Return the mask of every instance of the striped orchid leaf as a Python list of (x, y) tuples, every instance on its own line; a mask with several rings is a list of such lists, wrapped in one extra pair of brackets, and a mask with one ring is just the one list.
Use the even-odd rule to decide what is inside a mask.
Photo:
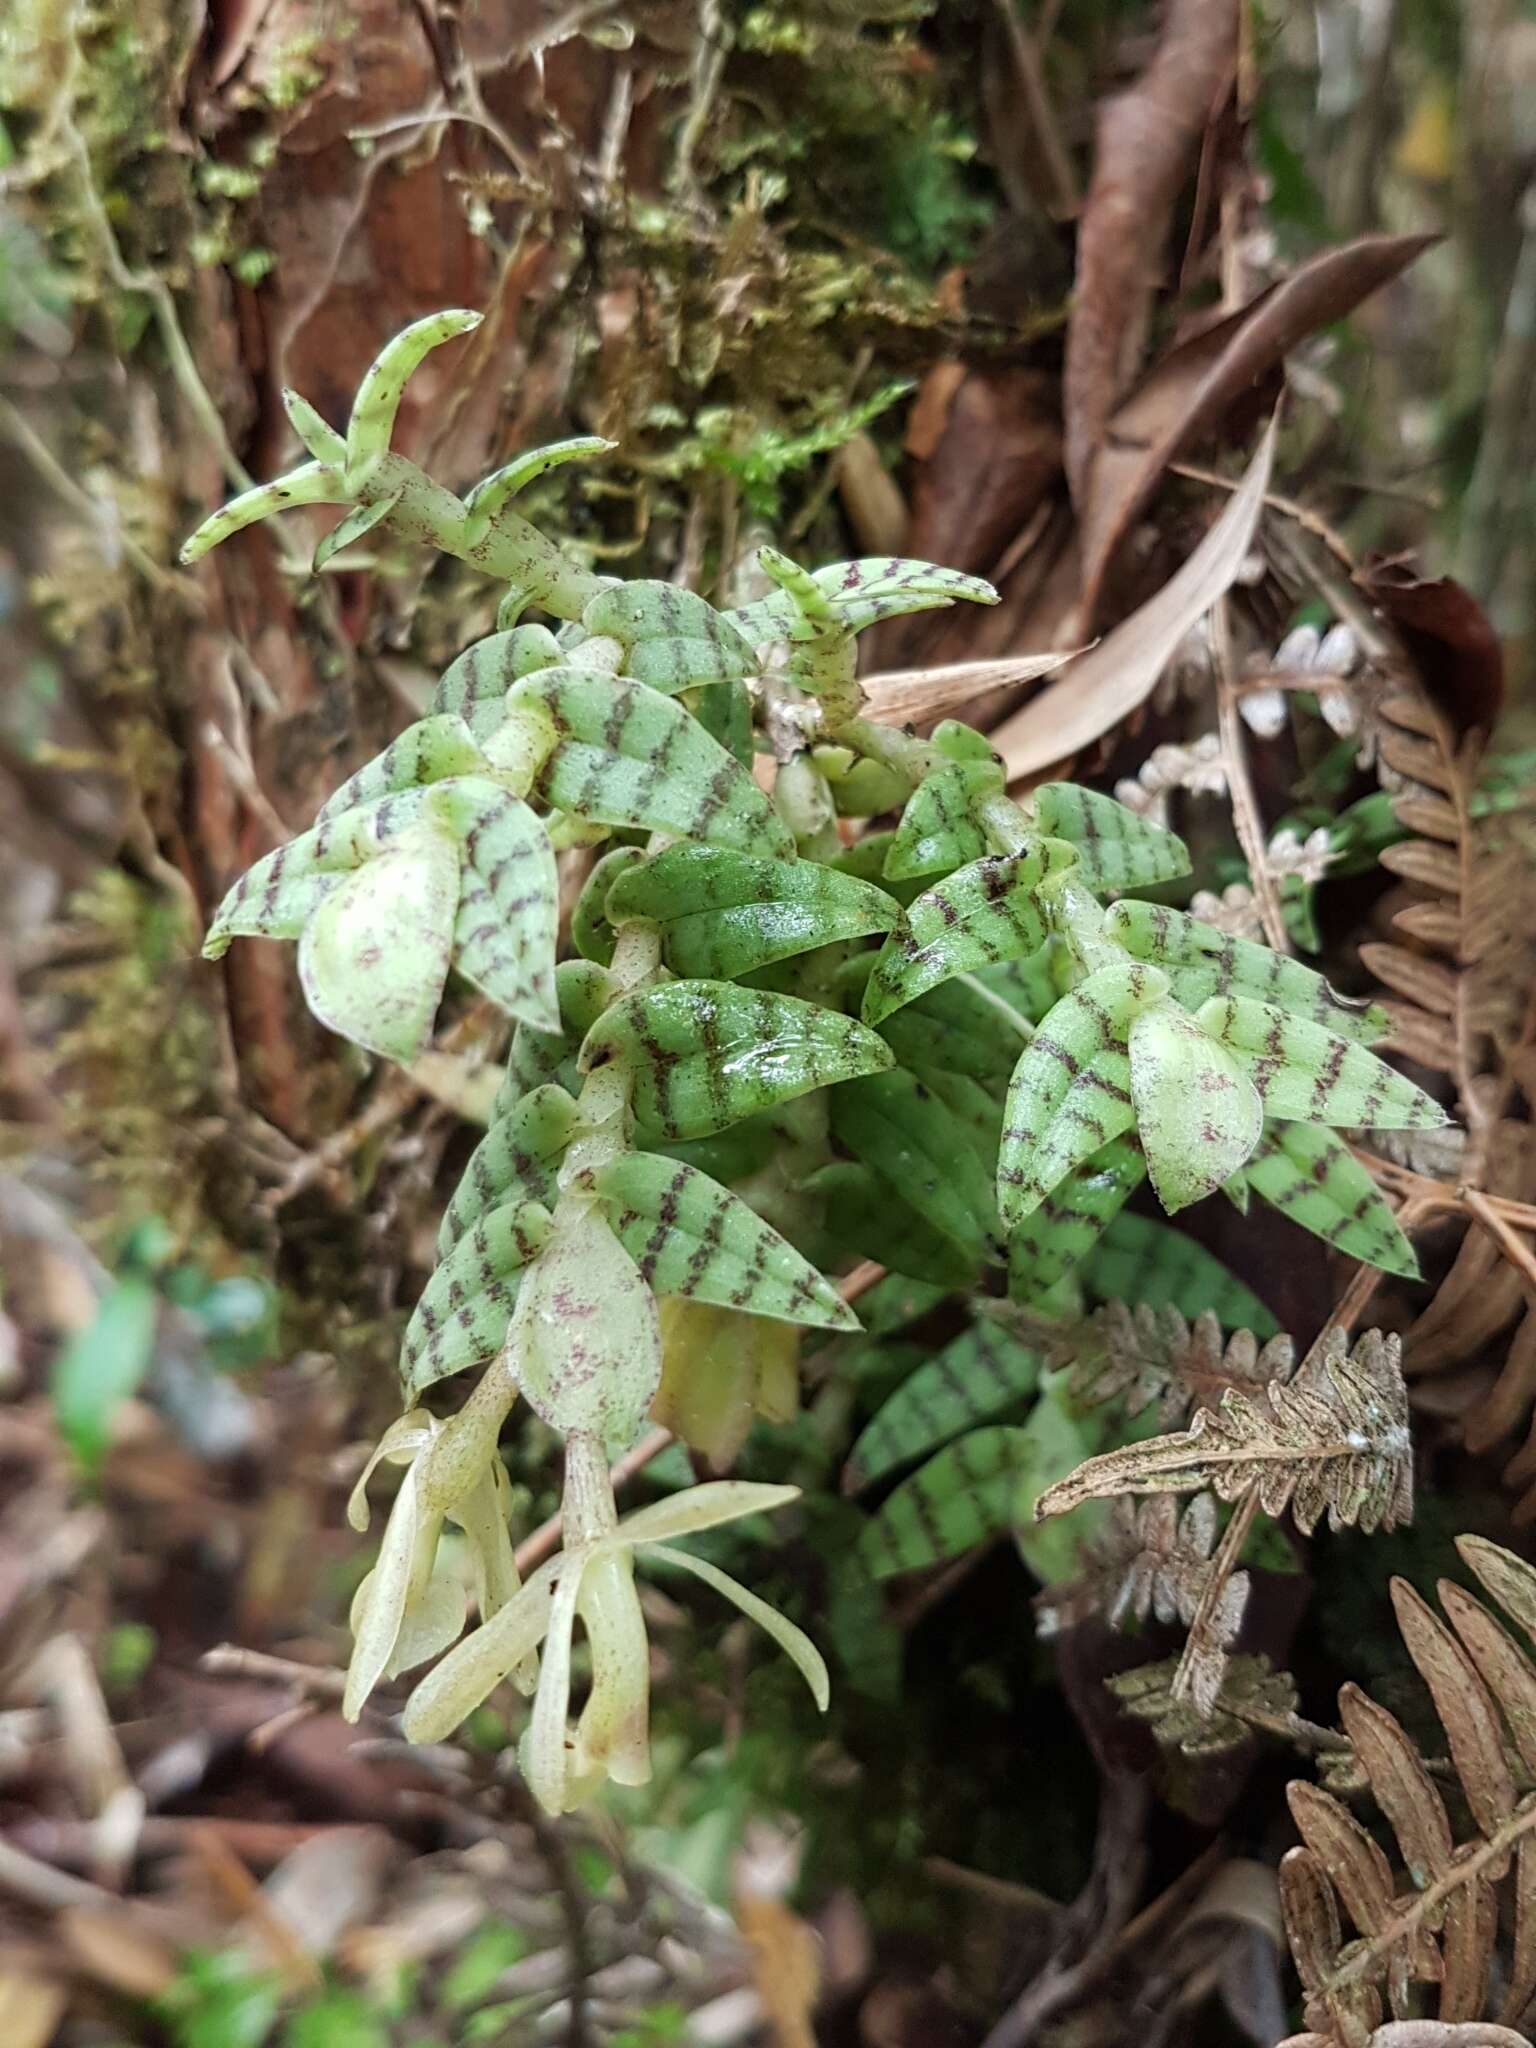
[(997, 1236), (994, 1179), (980, 1151), (965, 1136), (947, 1102), (907, 1070), (895, 1067), (837, 1087), (830, 1098), (831, 1130), (839, 1144), (883, 1177), (930, 1226), (962, 1247), (969, 1256), (984, 1257), (995, 1248)]
[(645, 685), (574, 668), (549, 668), (523, 678), (513, 687), (509, 705), (541, 705), (553, 724), (557, 742), (540, 769), (535, 786), (545, 802), (576, 817), (599, 824), (648, 828), (771, 857), (793, 856), (793, 838), (751, 776), (678, 702)]
[(510, 1201), (552, 1204), (558, 1165), (570, 1140), (576, 1106), (570, 1095), (556, 1085), (539, 1086), (493, 1111), (489, 1128), (469, 1159), (441, 1223), (437, 1241), (437, 1257), (444, 1260), (460, 1238), (488, 1211)]
[(1085, 1290), (1101, 1301), (1117, 1300), (1155, 1308), (1171, 1305), (1191, 1320), (1209, 1308), (1226, 1329), (1248, 1329), (1264, 1340), (1278, 1333), (1279, 1323), (1266, 1306), (1212, 1254), (1182, 1231), (1155, 1218), (1124, 1212), (1113, 1218), (1081, 1267)]
[(1250, 1189), (1298, 1224), (1345, 1254), (1411, 1280), (1420, 1277), (1418, 1258), (1376, 1183), (1343, 1142), (1329, 1130), (1315, 1125), (1275, 1122), (1268, 1126), (1244, 1174)]
[(694, 593), (662, 581), (639, 580), (602, 589), (584, 608), (582, 622), (588, 633), (616, 638), (624, 648), (623, 674), (669, 695), (695, 687), (745, 678), (758, 672), (754, 649), (727, 617)]
[(402, 1347), (401, 1378), (408, 1401), (445, 1376), (494, 1357), (503, 1344), (524, 1270), (550, 1237), (551, 1213), (539, 1202), (514, 1199), (485, 1211), (456, 1241), (434, 1271), (409, 1320)]
[(1138, 1139), (1124, 1133), (1066, 1174), (1009, 1238), (1009, 1298), (1022, 1304), (1034, 1303), (1087, 1259), (1132, 1194), (1146, 1177), (1147, 1165)]
[(299, 974), (309, 1008), (326, 1027), (381, 1056), (408, 1062), (424, 1050), (442, 994), (452, 953), (460, 888), (461, 857), (457, 844), (444, 829), (424, 821), (343, 880), (320, 904), (305, 926), (299, 941)]
[(607, 915), (613, 923), (643, 917), (661, 923), (665, 964), (682, 977), (736, 979), (765, 965), (834, 942), (891, 930), (900, 907), (881, 889), (811, 860), (784, 861), (749, 857), (729, 849), (678, 844), (618, 877), (607, 898)]
[(604, 967), (611, 964), (617, 936), (607, 911), (607, 892), (626, 870), (642, 862), (644, 858), (640, 848), (621, 845), (602, 855), (595, 863), (572, 911), (570, 925), (572, 943), (583, 958)]
[(1131, 1024), (1129, 1036), (1131, 1092), (1136, 1122), (1152, 1183), (1164, 1208), (1172, 1214), (1222, 1187), (1252, 1153), (1263, 1128), (1263, 1109), (1253, 1084), (1235, 1062), (1177, 1003), (1169, 1000), (1142, 1011)]
[(524, 625), (485, 637), (472, 645), (445, 670), (431, 704), (434, 715), (452, 714), (462, 719), (478, 742), (487, 742), (505, 719), (507, 694), (518, 679), (541, 668), (561, 666), (566, 658), (552, 632), (539, 625)]
[(991, 1320), (979, 1320), (918, 1367), (889, 1398), (857, 1439), (843, 1476), (844, 1492), (852, 1492), (934, 1451), (977, 1424), (990, 1421), (1036, 1390), (1041, 1370), (1040, 1356)]
[(1054, 934), (1038, 952), (1025, 959), (1005, 962), (978, 971), (975, 978), (987, 991), (1002, 998), (1032, 1026), (1041, 1022), (1061, 996), (1069, 992), (1072, 975), (1066, 971), (1070, 959), (1063, 941)]
[(383, 798), (316, 826), (256, 862), (230, 889), (210, 925), (203, 946), (204, 958), (221, 958), (237, 936), (297, 939), (320, 903), (337, 888), (343, 875), (358, 868), (421, 824), (427, 801), (426, 791), (415, 791)]
[(410, 725), (383, 752), (340, 785), (325, 802), (315, 817), (318, 825), (333, 821), (367, 803), (456, 776), (485, 775), (488, 763), (472, 731), (460, 716), (446, 714), (429, 716)]
[(996, 1094), (999, 1102), (1019, 1057), (1032, 1034), (1030, 1024), (1004, 996), (992, 992), (979, 977), (961, 975), (941, 985), (882, 1020), (878, 1029), (903, 1065), (931, 1084), (939, 1073), (964, 1076)]
[[(995, 1191), (997, 1159), (1001, 1137), (1003, 1106), (1001, 1091), (991, 1092), (967, 1073), (936, 1070), (918, 1076), (948, 1111), (955, 1123), (957, 1144), (962, 1136), (979, 1159), (990, 1191)], [(995, 1235), (998, 1229), (994, 1208), (991, 1225)]]
[(811, 1090), (877, 1072), (894, 1064), (885, 1042), (855, 1020), (800, 999), (708, 980), (681, 980), (620, 1000), (595, 1022), (582, 1046), (579, 1065), (586, 1074), (617, 1060), (631, 1072), (636, 1121), (644, 1139), (676, 1140), (706, 1136), (748, 1116)]
[(525, 803), (481, 779), (458, 778), (434, 790), (430, 810), (449, 826), (465, 851), (454, 937), (454, 962), (459, 972), (515, 1019), (541, 1029), (557, 1029), (560, 1020), (555, 985), (559, 895), (555, 856), (542, 823)]
[(1200, 1026), (1245, 1067), (1269, 1116), (1297, 1122), (1380, 1129), (1442, 1127), (1451, 1119), (1427, 1094), (1366, 1049), (1309, 1020), (1296, 1018), (1274, 1005), (1239, 996), (1210, 998), (1197, 1013)]
[(534, 1414), (562, 1434), (578, 1433), (615, 1448), (631, 1444), (643, 1424), (661, 1379), (661, 1340), (656, 1300), (594, 1198), (573, 1200), (570, 1192), (563, 1193), (545, 1244), (524, 1272), (507, 1334), (507, 1362)]
[(1127, 1040), (1134, 1017), (1167, 995), (1167, 980), (1156, 968), (1137, 963), (1103, 968), (1085, 979), (1050, 1010), (1019, 1061), (1009, 1085), (998, 1168), (998, 1200), (1003, 1219), (1011, 1229), (1021, 1223), (1068, 1172), (1132, 1126), (1135, 1117)]
[[(893, 879), (885, 874), (886, 860), (896, 836), (893, 829), (866, 833), (836, 856), (830, 864), (840, 872), (877, 884), (905, 908), (923, 890), (922, 878)], [(900, 804), (903, 797), (899, 794), (887, 808)]]
[(957, 1243), (932, 1227), (884, 1177), (862, 1163), (835, 1161), (815, 1172), (805, 1183), (806, 1191), (822, 1199), (826, 1237), (852, 1257), (876, 1260), (893, 1272), (948, 1291), (970, 1287), (979, 1279), (980, 1263)]
[(1123, 899), (1106, 911), (1105, 932), (1136, 957), (1159, 966), (1168, 976), (1175, 999), (1192, 1012), (1213, 996), (1235, 995), (1255, 998), (1322, 1025), (1338, 1035), (1366, 1045), (1384, 1036), (1389, 1021), (1380, 1006), (1355, 1003), (1337, 995), (1323, 977), (1295, 960), (1162, 905)]
[(929, 774), (909, 798), (886, 856), (885, 875), (893, 881), (955, 869), (988, 853), (990, 844), (975, 814), (980, 803), (1005, 791), (1005, 770), (993, 760), (957, 760)]
[(1188, 850), (1177, 836), (1111, 798), (1071, 783), (1058, 782), (1041, 785), (1033, 794), (1035, 823), (1043, 834), (1071, 843), (1078, 850), (1080, 879), (1097, 891), (1145, 888), (1183, 876), (1191, 870)]
[(602, 1170), (595, 1185), (611, 1224), (648, 1285), (660, 1296), (678, 1295), (776, 1320), (840, 1331), (858, 1331), (859, 1320), (831, 1284), (778, 1233), (737, 1196), (692, 1166), (649, 1153), (626, 1152)]
[(607, 971), (591, 961), (574, 959), (561, 962), (555, 972), (556, 999), (560, 1016), (560, 1029), (550, 1032), (522, 1022), (515, 1031), (508, 1056), (506, 1073), (492, 1108), (493, 1121), (529, 1091), (555, 1081), (570, 1094), (580, 1093), (580, 1072), (576, 1061), (587, 1031), (613, 1000), (614, 985)]
[(1046, 943), (1047, 924), (1034, 892), (1055, 864), (1049, 841), (1036, 840), (1012, 855), (984, 857), (964, 866), (916, 898), (879, 953), (865, 993), (862, 1013), (865, 1021), (875, 1026), (897, 1009), (954, 976), (1034, 954)]
[(1035, 1460), (1033, 1444), (1023, 1428), (995, 1425), (966, 1433), (937, 1454), (895, 1489), (882, 1505), (860, 1538), (859, 1553), (872, 1577), (880, 1579), (954, 1558), (1008, 1531), (1016, 1523), (1018, 1500)]
[[(814, 572), (811, 579), (841, 624), (855, 632), (888, 617), (949, 605), (958, 600), (989, 604), (997, 603), (997, 592), (983, 580), (922, 562), (900, 558), (877, 557), (830, 565)], [(759, 600), (724, 615), (755, 648), (806, 631), (803, 614), (790, 592), (781, 588)]]

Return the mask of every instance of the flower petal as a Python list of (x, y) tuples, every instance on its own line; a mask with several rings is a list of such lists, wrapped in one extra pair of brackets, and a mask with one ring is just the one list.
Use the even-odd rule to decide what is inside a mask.
[(826, 1712), (830, 1697), (830, 1681), (825, 1661), (805, 1632), (778, 1611), (713, 1564), (690, 1553), (662, 1545), (652, 1545), (650, 1554), (691, 1572), (728, 1599), (772, 1637), (796, 1665), (810, 1689), (820, 1711)]
[[(505, 1468), (497, 1457), (485, 1469), (479, 1481), (452, 1512), (452, 1517), (466, 1533), (475, 1569), (477, 1603), (482, 1621), (488, 1621), (508, 1604), (519, 1589), (520, 1581), (510, 1536), (511, 1489)], [(531, 1651), (510, 1675), (523, 1694), (531, 1696), (538, 1677), (537, 1657)]]
[(563, 1560), (557, 1556), (539, 1569), (498, 1613), (459, 1643), (415, 1688), (403, 1714), (403, 1730), (408, 1740), (423, 1743), (440, 1741), (461, 1723), (541, 1642), (548, 1626), (557, 1571)]
[(365, 1491), (381, 1461), (407, 1462), (429, 1443), (437, 1426), (435, 1419), (425, 1409), (412, 1409), (398, 1418), (384, 1433), (360, 1475), (349, 1499), (347, 1513), (350, 1525), (360, 1533), (367, 1529), (370, 1517)]
[(606, 1547), (591, 1559), (583, 1576), (578, 1610), (590, 1645), (591, 1688), (577, 1725), (572, 1790), (591, 1781), (594, 1789), (604, 1776), (624, 1785), (643, 1785), (651, 1779), (649, 1740), (649, 1652), (645, 1624), (634, 1584), (632, 1559), (627, 1551)]
[(418, 1507), (418, 1470), (414, 1464), (405, 1475), (391, 1510), (375, 1568), (359, 1590), (353, 1609), (354, 1641), (342, 1706), (343, 1719), (355, 1723), (368, 1697), (388, 1666), (398, 1639), (416, 1559)]
[(613, 1540), (624, 1545), (647, 1544), (710, 1528), (754, 1513), (769, 1511), (788, 1504), (800, 1495), (797, 1487), (740, 1481), (705, 1482), (633, 1512), (620, 1520)]
[(559, 1556), (560, 1572), (550, 1610), (533, 1713), (522, 1740), (520, 1759), (529, 1787), (545, 1810), (556, 1817), (567, 1809), (568, 1724), (573, 1630), (582, 1583), (591, 1552), (580, 1550)]

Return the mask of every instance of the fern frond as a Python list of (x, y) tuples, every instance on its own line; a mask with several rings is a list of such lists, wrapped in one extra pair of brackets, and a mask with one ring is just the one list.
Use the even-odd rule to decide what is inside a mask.
[(1119, 1401), (1132, 1418), (1156, 1402), (1159, 1424), (1166, 1429), (1197, 1410), (1218, 1408), (1228, 1391), (1256, 1392), (1274, 1381), (1289, 1381), (1295, 1361), (1293, 1340), (1281, 1333), (1262, 1343), (1251, 1330), (1239, 1330), (1226, 1339), (1214, 1310), (1204, 1310), (1191, 1322), (1175, 1307), (1111, 1301), (1096, 1311), (1070, 1340), (1058, 1339), (1059, 1349), (1070, 1350), (1072, 1395), (1085, 1406)]

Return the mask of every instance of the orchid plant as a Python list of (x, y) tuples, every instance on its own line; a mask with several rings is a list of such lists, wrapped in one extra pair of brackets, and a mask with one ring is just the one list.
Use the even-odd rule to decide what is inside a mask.
[[(826, 1705), (826, 1667), (802, 1631), (675, 1539), (792, 1502), (795, 1489), (716, 1479), (618, 1519), (607, 1462), (636, 1440), (664, 1385), (732, 1369), (656, 1306), (674, 1297), (739, 1317), (743, 1354), (761, 1320), (830, 1334), (860, 1327), (834, 1276), (861, 1258), (948, 1289), (997, 1280), (1039, 1314), (1068, 1313), (1101, 1240), (1144, 1179), (1170, 1213), (1218, 1192), (1244, 1208), (1255, 1195), (1353, 1256), (1411, 1273), (1414, 1258), (1387, 1205), (1333, 1127), (1422, 1127), (1445, 1121), (1437, 1104), (1366, 1049), (1386, 1018), (1340, 997), (1311, 969), (1139, 895), (1189, 872), (1180, 839), (1101, 794), (1056, 781), (1018, 802), (986, 737), (951, 719), (924, 738), (871, 720), (855, 667), (857, 634), (882, 618), (996, 595), (979, 579), (901, 558), (853, 561), (810, 572), (769, 547), (758, 554), (767, 594), (727, 610), (666, 581), (620, 582), (582, 567), (513, 508), (518, 491), (552, 467), (610, 446), (586, 437), (522, 455), (460, 499), (390, 447), (405, 380), (430, 350), (475, 326), (477, 315), (450, 311), (418, 322), (388, 344), (364, 379), (344, 434), (290, 393), (289, 418), (313, 460), (225, 506), (186, 543), (188, 562), (268, 515), (304, 504), (345, 508), (314, 555), (317, 570), (374, 528), (454, 554), (505, 586), (497, 627), (447, 668), (429, 712), (334, 792), (310, 829), (262, 859), (230, 890), (206, 938), (213, 959), (246, 934), (297, 939), (303, 993), (323, 1024), (374, 1054), (409, 1064), (424, 1051), (454, 975), (493, 999), (513, 1026), (504, 1082), (440, 1229), (437, 1267), (409, 1319), (400, 1364), (406, 1411), (385, 1434), (352, 1504), (358, 1527), (379, 1462), (405, 1466), (375, 1568), (358, 1593), (345, 1710), (354, 1719), (379, 1680), (432, 1663), (404, 1710), (408, 1736), (440, 1740), (508, 1677), (534, 1694), (522, 1749), (529, 1784), (551, 1812), (648, 1773), (648, 1652), (632, 1571), (639, 1552), (690, 1570), (764, 1626)], [(518, 1585), (498, 1438), (518, 1397), (565, 1441), (564, 1550)], [(557, 852), (576, 847), (592, 865), (560, 960)], [(438, 1551), (448, 1521), (467, 1537), (479, 1623)], [(579, 1621), (590, 1649), (591, 1686), (571, 1732), (572, 1642)], [(472, 1371), (474, 1390), (445, 1418), (423, 1404)]]

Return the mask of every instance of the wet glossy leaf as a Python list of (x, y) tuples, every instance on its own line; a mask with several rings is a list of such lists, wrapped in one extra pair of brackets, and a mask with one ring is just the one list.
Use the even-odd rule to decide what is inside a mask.
[(1418, 1258), (1373, 1179), (1340, 1139), (1324, 1127), (1275, 1121), (1269, 1125), (1244, 1174), (1251, 1189), (1301, 1226), (1343, 1253), (1408, 1278), (1419, 1278)]
[(891, 1396), (856, 1441), (844, 1475), (844, 1491), (855, 1490), (931, 1452), (978, 1423), (989, 1421), (1036, 1390), (1042, 1365), (1038, 1354), (989, 1320), (981, 1319), (916, 1369)]
[(1244, 997), (1216, 997), (1201, 1005), (1197, 1020), (1210, 1035), (1232, 1052), (1251, 1077), (1268, 1115), (1292, 1121), (1373, 1128), (1437, 1128), (1449, 1122), (1448, 1115), (1421, 1090), (1368, 1051), (1316, 1023), (1291, 1016), (1275, 1006)]
[(580, 1056), (584, 1073), (619, 1060), (633, 1076), (634, 1111), (642, 1134), (672, 1140), (704, 1136), (798, 1094), (890, 1067), (893, 1056), (883, 1040), (856, 1021), (797, 998), (734, 987), (723, 982), (686, 980), (629, 997), (612, 1006), (589, 1031)]
[(740, 1198), (690, 1165), (644, 1153), (625, 1153), (601, 1171), (596, 1184), (611, 1225), (655, 1294), (692, 1296), (699, 1301), (793, 1323), (836, 1330), (858, 1331), (858, 1319), (829, 1282)]
[(1043, 784), (1033, 792), (1034, 820), (1043, 834), (1073, 844), (1079, 854), (1079, 877), (1090, 887), (1101, 892), (1154, 886), (1190, 872), (1188, 849), (1176, 835), (1109, 797), (1066, 781)]
[(540, 771), (536, 787), (547, 803), (576, 817), (614, 826), (642, 826), (756, 854), (781, 857), (793, 854), (792, 837), (752, 777), (679, 703), (644, 685), (574, 668), (544, 669), (518, 682), (510, 702), (541, 704), (553, 722), (558, 742)]
[(893, 880), (950, 871), (989, 852), (987, 837), (976, 817), (977, 807), (988, 798), (1004, 793), (1004, 769), (993, 761), (957, 761), (928, 775), (909, 799), (886, 857), (885, 874)]
[(625, 846), (612, 849), (597, 860), (585, 882), (571, 916), (571, 940), (583, 958), (605, 967), (611, 964), (616, 940), (616, 934), (606, 909), (608, 891), (626, 870), (642, 862), (645, 857), (639, 848)]
[(970, 1256), (981, 1257), (995, 1250), (997, 1227), (993, 1179), (979, 1151), (971, 1143), (957, 1142), (956, 1119), (944, 1101), (914, 1075), (900, 1067), (837, 1087), (830, 1100), (831, 1128), (838, 1143), (889, 1182), (932, 1227), (961, 1246)]
[(1137, 1127), (1153, 1185), (1164, 1208), (1172, 1214), (1220, 1188), (1250, 1155), (1262, 1132), (1263, 1110), (1253, 1083), (1182, 1007), (1169, 1000), (1144, 1010), (1132, 1023), (1129, 1038), (1131, 1089)]
[(619, 877), (608, 897), (608, 915), (616, 924), (633, 917), (661, 922), (666, 965), (679, 976), (735, 979), (769, 963), (834, 942), (891, 930), (900, 908), (884, 891), (812, 860), (775, 861), (705, 846), (674, 846)]
[(1021, 1303), (1035, 1302), (1089, 1256), (1131, 1195), (1146, 1177), (1146, 1162), (1138, 1139), (1125, 1133), (1073, 1168), (1009, 1236), (1009, 1298)]
[(916, 898), (878, 956), (865, 993), (862, 1013), (866, 1022), (877, 1025), (894, 1011), (952, 977), (1034, 954), (1045, 942), (1048, 927), (1034, 892), (1053, 865), (1050, 844), (1038, 840), (1016, 854), (976, 859)]

